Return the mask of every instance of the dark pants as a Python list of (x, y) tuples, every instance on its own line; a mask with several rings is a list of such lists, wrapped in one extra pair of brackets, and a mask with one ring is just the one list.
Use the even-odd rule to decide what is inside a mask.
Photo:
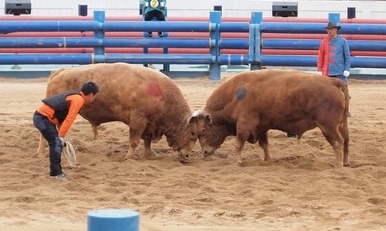
[[(155, 18), (159, 21), (165, 21), (165, 15), (160, 11), (156, 10), (152, 10), (145, 14), (144, 20), (146, 21), (150, 21), (154, 18)], [(159, 35), (163, 34), (161, 33), (163, 32), (158, 32)], [(152, 32), (148, 32), (150, 36), (152, 33)]]
[(50, 122), (46, 116), (44, 116), (37, 112), (35, 112), (33, 116), (33, 122), (35, 126), (40, 132), (47, 141), (49, 145), (50, 170), (50, 176), (54, 176), (62, 174), (61, 159), (61, 153), (62, 149), (61, 142), (58, 135), (58, 132), (55, 125)]

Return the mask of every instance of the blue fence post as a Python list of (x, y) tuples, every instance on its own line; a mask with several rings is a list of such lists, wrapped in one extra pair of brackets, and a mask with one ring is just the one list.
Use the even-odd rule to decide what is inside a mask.
[(94, 57), (92, 61), (92, 63), (102, 63), (106, 62), (105, 54), (105, 50), (103, 42), (104, 40), (105, 34), (103, 28), (103, 27), (105, 20), (105, 12), (103, 11), (94, 11), (94, 20), (98, 22), (98, 26), (96, 30), (94, 32), (94, 36), (99, 42), (98, 46), (94, 47)]
[(260, 25), (262, 21), (262, 12), (252, 12), (251, 17), (251, 23), (249, 27), (249, 59), (250, 69), (252, 70), (261, 69), (261, 34), (260, 30), (261, 26)]
[(331, 21), (335, 23), (339, 23), (340, 21), (340, 14), (338, 13), (329, 13), (329, 21)]
[[(163, 70), (161, 71), (168, 73), (166, 72), (170, 72), (170, 64), (163, 64)], [(164, 54), (168, 54), (169, 52), (169, 48), (165, 47), (164, 49), (163, 47), (163, 52)], [(163, 31), (165, 32), (163, 32), (163, 37), (167, 39), (169, 36), (168, 32)], [(166, 14), (165, 16), (165, 20), (167, 20)], [(167, 10), (166, 11), (167, 13)]]
[(221, 14), (223, 14), (219, 11), (211, 11), (210, 14), (210, 52), (212, 61), (211, 62), (209, 66), (209, 79), (214, 80), (220, 80), (221, 76), (221, 67), (219, 63), (220, 52), (220, 48), (219, 46), (221, 35), (220, 37), (220, 32)]

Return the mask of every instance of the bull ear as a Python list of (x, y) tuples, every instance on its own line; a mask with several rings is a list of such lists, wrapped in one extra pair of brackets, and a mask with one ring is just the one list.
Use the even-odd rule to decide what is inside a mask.
[(210, 114), (206, 114), (204, 118), (205, 120), (208, 124), (212, 124), (213, 122), (211, 117)]

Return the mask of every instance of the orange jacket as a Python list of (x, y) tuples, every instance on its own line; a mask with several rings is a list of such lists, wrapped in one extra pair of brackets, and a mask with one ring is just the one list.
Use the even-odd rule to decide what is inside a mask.
[(84, 95), (81, 91), (81, 95), (75, 94), (66, 96), (66, 101), (69, 101), (69, 111), (67, 116), (61, 125), (58, 121), (54, 116), (54, 112), (55, 113), (54, 109), (49, 106), (45, 104), (42, 104), (37, 110), (39, 113), (45, 116), (54, 124), (58, 126), (59, 125), (60, 127), (58, 132), (60, 137), (65, 137), (65, 136), (79, 113), (83, 106), (85, 101), (84, 96)]

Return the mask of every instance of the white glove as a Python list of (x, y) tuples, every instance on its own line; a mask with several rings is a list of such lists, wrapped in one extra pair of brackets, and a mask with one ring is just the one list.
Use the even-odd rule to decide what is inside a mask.
[(149, 6), (149, 3), (147, 2), (146, 1), (144, 5), (147, 7)]
[(160, 5), (162, 7), (166, 6), (165, 5), (165, 2), (161, 2)]
[(349, 78), (350, 72), (345, 70), (343, 73), (343, 76), (347, 78), (348, 76)]
[(63, 137), (59, 137), (60, 141), (61, 141), (61, 145), (62, 147), (65, 146), (66, 142), (66, 141)]

